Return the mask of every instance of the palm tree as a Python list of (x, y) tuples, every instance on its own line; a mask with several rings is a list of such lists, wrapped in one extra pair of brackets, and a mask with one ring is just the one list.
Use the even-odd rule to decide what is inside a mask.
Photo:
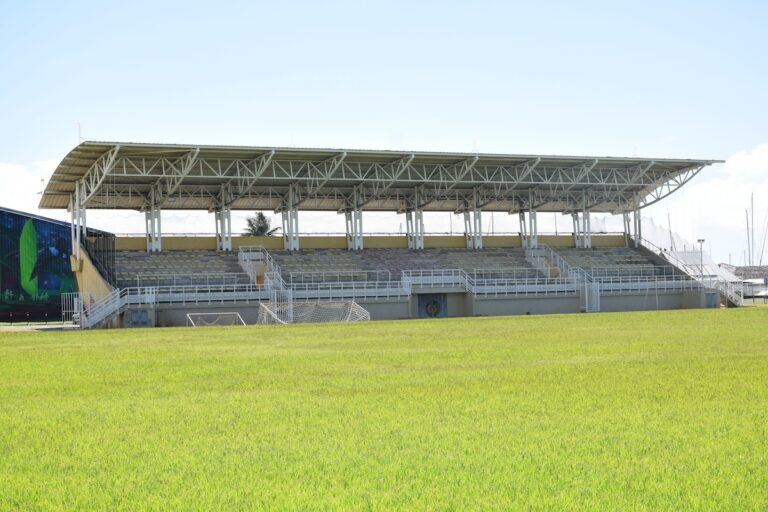
[(247, 226), (243, 234), (247, 236), (270, 236), (275, 234), (281, 227), (270, 229), (270, 219), (265, 216), (262, 212), (257, 212), (255, 216), (246, 218)]

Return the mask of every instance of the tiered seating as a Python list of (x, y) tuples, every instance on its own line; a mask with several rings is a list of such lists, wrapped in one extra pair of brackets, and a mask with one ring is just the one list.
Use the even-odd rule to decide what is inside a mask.
[(643, 254), (631, 248), (604, 248), (582, 249), (567, 248), (569, 249), (557, 249), (557, 252), (569, 265), (579, 267), (592, 274), (596, 277), (610, 278), (623, 277), (650, 277), (662, 275), (668, 272), (669, 268), (657, 266)]
[(229, 253), (205, 250), (190, 250), (186, 251), (171, 251), (152, 253), (141, 251), (116, 251), (115, 260), (117, 287), (148, 286), (226, 284), (244, 284), (250, 281), (238, 263), (237, 253), (233, 252)]
[(468, 273), (472, 273), (477, 269), (483, 269), (483, 278), (504, 277), (504, 271), (518, 269), (514, 274), (520, 277), (541, 277), (541, 275), (525, 258), (524, 252), (520, 249), (504, 249), (494, 248), (477, 251), (465, 249), (429, 249), (417, 251), (405, 249), (385, 248), (383, 249), (367, 249), (360, 251), (349, 251), (341, 249), (323, 249), (292, 251), (274, 251), (273, 256), (280, 267), (286, 282), (315, 282), (335, 280), (332, 274), (336, 272), (344, 273), (344, 277), (351, 281), (372, 279), (377, 271), (380, 279), (400, 280), (403, 270), (431, 270), (462, 269)]

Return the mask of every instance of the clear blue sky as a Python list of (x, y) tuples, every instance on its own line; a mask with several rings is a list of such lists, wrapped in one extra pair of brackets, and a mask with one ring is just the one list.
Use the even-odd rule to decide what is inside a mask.
[[(746, 152), (741, 165), (759, 169), (764, 161), (747, 157), (768, 141), (767, 2), (533, 2), (519, 5), (512, 2), (111, 2), (96, 2), (14, 2), (3, 6), (0, 18), (0, 156), (0, 175), (6, 195), (16, 185), (12, 172), (33, 170), (39, 162), (58, 162), (77, 142), (77, 122), (86, 139), (127, 141), (300, 146), (699, 158), (727, 158)], [(710, 223), (691, 213), (685, 194), (648, 214), (665, 221), (667, 210), (679, 216), (680, 230), (686, 237), (707, 236), (737, 253), (743, 241), (743, 221), (720, 222), (717, 203)], [(698, 176), (697, 187), (722, 177), (737, 195), (746, 185), (732, 182), (742, 172), (727, 165)], [(731, 198), (728, 208), (742, 216), (748, 195)], [(755, 172), (754, 185), (758, 194), (766, 180)], [(721, 260), (727, 253), (712, 247)]]

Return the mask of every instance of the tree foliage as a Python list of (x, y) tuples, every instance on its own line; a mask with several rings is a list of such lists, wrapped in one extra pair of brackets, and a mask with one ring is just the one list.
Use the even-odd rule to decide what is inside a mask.
[(271, 221), (261, 212), (257, 212), (255, 216), (251, 216), (246, 219), (247, 225), (244, 235), (249, 236), (273, 236), (280, 228), (278, 227), (270, 229), (271, 225)]

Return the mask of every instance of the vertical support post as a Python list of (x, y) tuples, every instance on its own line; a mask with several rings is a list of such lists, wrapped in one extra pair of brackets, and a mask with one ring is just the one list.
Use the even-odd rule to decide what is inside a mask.
[(86, 234), (85, 206), (82, 204), (85, 193), (83, 183), (77, 181), (75, 190), (74, 207), (74, 214), (73, 221), (74, 227), (73, 240), (73, 254), (75, 255), (78, 262), (81, 260), (81, 244)]
[(414, 213), (415, 219), (414, 218), (415, 236), (415, 249), (420, 250), (424, 250), (424, 236), (425, 232), (423, 216), (423, 209), (418, 206)]
[(415, 250), (415, 243), (413, 213), (412, 209), (405, 212), (406, 220), (406, 232), (408, 249)]
[(75, 202), (74, 195), (70, 195), (68, 207), (70, 214), (70, 229), (71, 255), (76, 255), (77, 249), (76, 251), (75, 242), (76, 238), (75, 231)]
[(582, 248), (581, 241), (581, 225), (578, 212), (574, 212), (572, 215), (573, 222), (574, 244), (575, 248)]
[(635, 239), (638, 243), (642, 237), (641, 220), (640, 211), (636, 209), (633, 213), (634, 223), (634, 233)]
[(347, 249), (351, 251), (363, 249), (362, 228), (362, 211), (358, 208), (354, 208), (345, 212), (346, 227)]
[(424, 233), (423, 210), (421, 206), (421, 198), (420, 189), (417, 187), (414, 192), (413, 209), (406, 210), (406, 230), (408, 245), (408, 249), (419, 250), (424, 249)]
[(231, 208), (228, 206), (224, 206), (214, 211), (216, 227), (217, 251), (232, 251), (231, 219)]
[(466, 245), (468, 249), (482, 249), (483, 245), (482, 234), (482, 223), (481, 210), (478, 208), (474, 208), (471, 212), (468, 210), (463, 211), (464, 220)]
[(231, 221), (231, 205), (232, 195), (228, 185), (222, 184), (217, 207), (214, 211), (216, 228), (217, 251), (232, 251)]
[(291, 183), (289, 187), (287, 200), (281, 212), (283, 237), (284, 241), (284, 249), (290, 251), (299, 250), (299, 240), (298, 235), (299, 231), (298, 216), (298, 192), (296, 183)]
[(472, 228), (473, 226), (470, 220), (470, 213), (466, 208), (463, 212), (464, 230), (466, 246), (468, 249), (472, 249), (473, 247)]
[(483, 249), (482, 226), (482, 213), (481, 209), (476, 206), (473, 210), (473, 217), (474, 225), (473, 236), (474, 240), (473, 245), (474, 245), (473, 249)]
[(538, 233), (537, 214), (537, 210), (529, 210), (529, 240), (528, 247), (531, 249), (536, 249), (538, 246)]
[(471, 213), (467, 204), (464, 210), (464, 215), (465, 235), (467, 248), (477, 250), (483, 248), (482, 227), (482, 211), (479, 205), (478, 189), (473, 190), (472, 208)]
[(345, 212), (346, 227), (347, 249), (351, 251), (363, 249), (362, 210), (359, 204), (363, 204), (359, 185), (353, 189), (352, 204)]
[(591, 235), (592, 237), (591, 228), (591, 216), (590, 211), (585, 208), (583, 212), (583, 248), (591, 248)]
[(630, 221), (628, 212), (623, 212), (622, 214), (624, 230), (625, 247), (629, 247), (630, 227)]
[(154, 187), (150, 192), (149, 203), (145, 212), (145, 219), (147, 246), (147, 252), (157, 252), (161, 251), (161, 210), (158, 201), (156, 190)]
[(520, 210), (519, 215), (519, 230), (521, 241), (522, 248), (525, 249), (529, 248), (528, 243), (527, 227), (526, 225), (525, 212)]

